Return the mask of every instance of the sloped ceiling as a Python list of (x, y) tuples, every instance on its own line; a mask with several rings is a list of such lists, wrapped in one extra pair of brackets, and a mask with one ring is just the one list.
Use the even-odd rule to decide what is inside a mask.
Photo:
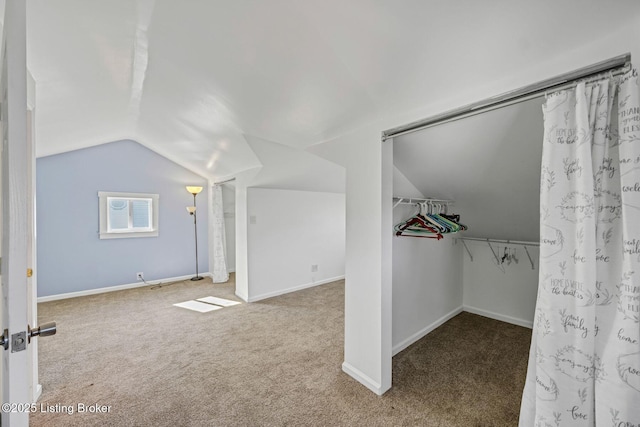
[[(36, 141), (38, 157), (125, 138), (133, 139), (214, 181), (259, 167), (286, 169), (306, 147), (335, 137), (378, 118), (420, 108), (451, 95), (451, 90), (460, 84), (479, 85), (495, 80), (497, 74), (520, 70), (540, 61), (585, 45), (612, 31), (600, 22), (603, 16), (617, 25), (639, 20), (640, 6), (636, 0), (619, 0), (614, 7), (601, 0), (450, 2), (352, 0), (348, 1), (242, 0), (28, 0), (28, 66), (37, 83)], [(275, 156), (257, 155), (251, 142), (256, 138), (295, 148), (284, 163)], [(315, 177), (316, 189), (326, 189), (321, 178)]]
[(345, 178), (345, 168), (312, 154), (284, 145), (271, 142), (256, 137), (246, 136), (252, 150), (259, 158), (262, 163), (268, 165), (281, 164), (287, 166), (278, 168), (270, 167), (262, 168), (251, 182), (253, 186), (268, 188), (284, 188), (296, 190), (304, 190), (315, 187), (318, 182), (322, 182), (324, 191), (339, 193), (344, 192)]
[[(469, 226), (466, 236), (527, 241), (539, 241), (539, 198), (543, 132), (542, 97), (429, 128), (394, 139), (394, 165), (426, 197), (453, 200), (453, 212), (461, 214), (461, 222)], [(393, 194), (397, 196), (412, 196), (403, 194)]]

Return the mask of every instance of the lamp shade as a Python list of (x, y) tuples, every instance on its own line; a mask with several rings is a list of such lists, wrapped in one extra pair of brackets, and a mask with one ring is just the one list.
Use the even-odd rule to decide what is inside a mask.
[(196, 207), (194, 206), (187, 206), (186, 209), (189, 213), (190, 214), (194, 214), (196, 210)]
[(204, 187), (198, 186), (186, 186), (187, 191), (190, 193), (195, 195), (201, 192), (203, 188)]

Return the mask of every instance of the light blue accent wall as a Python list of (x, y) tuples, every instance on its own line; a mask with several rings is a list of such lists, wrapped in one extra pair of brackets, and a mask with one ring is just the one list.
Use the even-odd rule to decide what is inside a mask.
[[(195, 249), (193, 219), (185, 208), (193, 204), (193, 196), (186, 191), (185, 185), (202, 185), (204, 190), (197, 196), (199, 273), (208, 272), (208, 187), (206, 179), (184, 168), (131, 140), (124, 140), (37, 159), (36, 174), (38, 296), (47, 296), (126, 284), (136, 283), (136, 272), (143, 272), (146, 281), (195, 274)], [(159, 236), (118, 239), (99, 239), (98, 191), (145, 193), (159, 194)]]

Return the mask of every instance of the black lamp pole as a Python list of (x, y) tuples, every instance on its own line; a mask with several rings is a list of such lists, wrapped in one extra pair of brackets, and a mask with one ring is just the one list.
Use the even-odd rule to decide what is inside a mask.
[(198, 254), (197, 231), (197, 224), (196, 201), (196, 197), (197, 193), (192, 193), (194, 198), (194, 207), (193, 212), (190, 212), (194, 219), (194, 223), (195, 245), (195, 255), (196, 271), (196, 275), (189, 280), (193, 281), (198, 281), (204, 279), (203, 277), (199, 276), (198, 271)]

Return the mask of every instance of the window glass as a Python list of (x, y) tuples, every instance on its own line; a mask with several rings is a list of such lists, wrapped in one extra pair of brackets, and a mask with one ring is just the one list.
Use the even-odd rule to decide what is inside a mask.
[(108, 209), (109, 229), (112, 230), (118, 230), (127, 229), (129, 226), (129, 206), (127, 200), (117, 199), (109, 199), (108, 203), (109, 211)]

